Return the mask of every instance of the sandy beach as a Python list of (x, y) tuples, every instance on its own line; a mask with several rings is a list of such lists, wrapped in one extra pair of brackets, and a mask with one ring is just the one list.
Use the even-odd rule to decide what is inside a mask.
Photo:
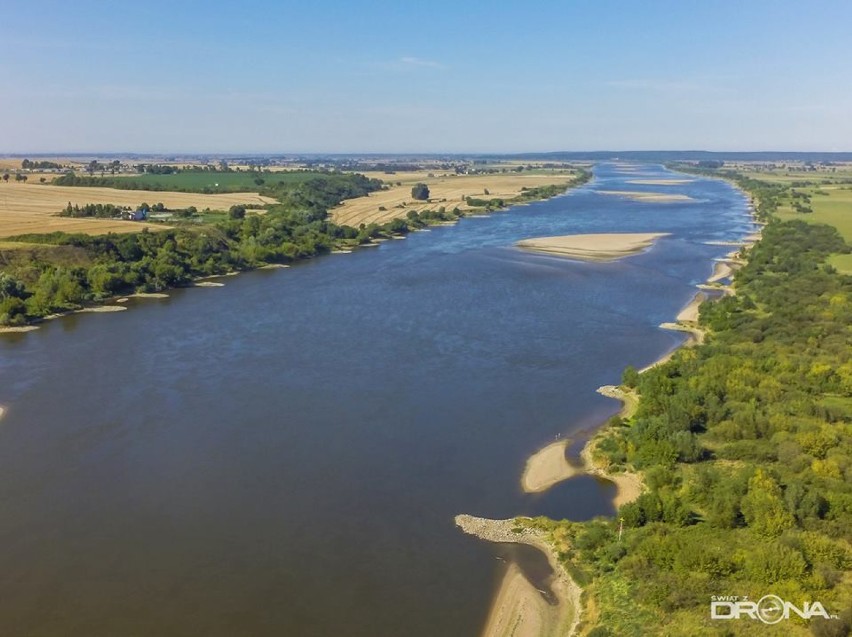
[[(613, 482), (617, 489), (612, 502), (616, 508), (637, 498), (642, 491), (642, 482), (638, 474), (623, 472), (609, 472), (607, 468), (594, 459), (594, 448), (600, 436), (596, 435), (586, 443), (580, 455), (580, 463), (576, 465), (570, 463), (566, 457), (566, 450), (571, 441), (564, 439), (549, 444), (531, 456), (527, 461), (521, 479), (521, 488), (528, 493), (535, 493), (544, 491), (560, 482), (578, 475), (588, 474), (597, 476)], [(633, 417), (638, 405), (638, 394), (618, 386), (609, 385), (598, 388), (597, 393), (620, 401), (623, 405), (618, 415), (625, 420)]]
[(572, 579), (558, 560), (554, 550), (539, 530), (525, 527), (519, 527), (514, 519), (492, 520), (466, 515), (457, 515), (454, 521), (464, 532), (490, 542), (527, 544), (541, 550), (546, 556), (554, 573), (548, 583), (556, 599), (557, 604), (549, 604), (542, 595), (524, 576), (516, 566), (512, 565), (508, 568), (491, 608), (481, 637), (557, 637), (574, 634), (579, 623), (581, 612), (581, 589)]
[(643, 483), (639, 474), (631, 472), (611, 472), (595, 458), (595, 450), (600, 438), (595, 436), (584, 446), (581, 452), (581, 459), (586, 473), (605, 479), (614, 483), (616, 487), (616, 493), (613, 499), (613, 504), (616, 509), (637, 499), (643, 491)]
[(635, 201), (655, 203), (660, 203), (691, 202), (696, 200), (686, 195), (678, 194), (661, 193), (638, 191), (612, 191), (598, 190), (599, 194), (624, 197)]
[(699, 319), (699, 310), (700, 306), (707, 297), (703, 292), (698, 292), (693, 298), (678, 314), (676, 318), (676, 322), (697, 323)]
[(659, 238), (668, 236), (668, 233), (609, 233), (605, 234), (579, 234), (525, 239), (518, 242), (516, 246), (525, 249), (563, 257), (594, 261), (612, 261), (637, 254), (651, 247)]
[(102, 306), (87, 307), (75, 311), (74, 313), (107, 313), (125, 311), (128, 309), (126, 306), (118, 305), (104, 305)]
[(524, 492), (529, 493), (536, 493), (544, 491), (558, 483), (582, 472), (582, 469), (571, 465), (566, 458), (566, 449), (571, 440), (563, 439), (548, 445), (534, 454), (527, 461), (521, 479), (521, 485)]
[(714, 271), (710, 278), (707, 279), (707, 283), (715, 283), (724, 279), (732, 276), (734, 272), (732, 265), (728, 262), (722, 261), (717, 261), (714, 266)]

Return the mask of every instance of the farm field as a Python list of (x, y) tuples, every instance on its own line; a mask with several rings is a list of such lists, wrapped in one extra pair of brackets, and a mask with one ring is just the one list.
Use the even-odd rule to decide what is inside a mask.
[[(388, 190), (376, 192), (364, 197), (348, 200), (330, 212), (335, 223), (357, 227), (361, 224), (377, 223), (381, 224), (406, 215), (409, 210), (437, 210), (442, 207), (448, 208), (471, 209), (465, 202), (466, 197), (489, 199), (497, 198), (510, 199), (519, 196), (526, 189), (569, 182), (577, 173), (568, 170), (557, 172), (514, 173), (490, 175), (459, 175), (435, 174), (432, 178), (422, 172), (394, 174), (364, 173), (369, 177), (380, 178), (392, 185)], [(430, 190), (429, 202), (414, 200), (411, 194), (412, 185), (419, 182), (426, 183)]]
[[(792, 196), (785, 197), (780, 203), (777, 213), (778, 217), (785, 221), (796, 219), (810, 223), (824, 223), (835, 227), (848, 244), (852, 245), (852, 166), (845, 165), (837, 167), (835, 172), (784, 172), (776, 170), (744, 170), (745, 173), (763, 181), (788, 185), (807, 182), (811, 185), (793, 187), (794, 191), (810, 198), (810, 202), (806, 204), (814, 212), (804, 213), (798, 212), (793, 206), (794, 200)], [(836, 254), (829, 257), (829, 263), (842, 272), (852, 275), (852, 254)], [(829, 180), (833, 183), (823, 183)]]
[(273, 199), (261, 196), (255, 192), (249, 192), (207, 195), (195, 193), (173, 192), (150, 192), (138, 190), (121, 190), (109, 188), (69, 187), (24, 183), (0, 183), (0, 238), (29, 233), (47, 233), (57, 231), (103, 234), (110, 232), (129, 232), (140, 231), (144, 228), (161, 229), (167, 227), (162, 225), (117, 220), (59, 217), (57, 213), (68, 204), (111, 204), (134, 207), (144, 202), (151, 204), (162, 202), (167, 208), (176, 209), (194, 206), (200, 210), (207, 208), (221, 210), (236, 204), (255, 204), (276, 203)]
[[(271, 173), (247, 172), (221, 172), (189, 171), (172, 174), (115, 175), (115, 181), (126, 185), (127, 189), (158, 191), (194, 192), (210, 194), (255, 191), (264, 186), (272, 186), (283, 183), (296, 184), (318, 177), (322, 177), (322, 173), (313, 172), (283, 171)], [(114, 178), (107, 174), (106, 178)]]

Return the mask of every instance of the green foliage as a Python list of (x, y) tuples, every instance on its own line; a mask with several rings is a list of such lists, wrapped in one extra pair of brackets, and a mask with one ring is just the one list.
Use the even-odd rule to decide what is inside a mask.
[[(148, 292), (188, 284), (193, 278), (255, 267), (268, 263), (283, 263), (328, 252), (337, 244), (363, 240), (361, 233), (353, 228), (337, 226), (327, 220), (327, 208), (340, 202), (342, 198), (363, 194), (380, 185), (359, 175), (312, 175), (279, 192), (281, 203), (270, 207), (265, 215), (245, 216), (245, 207), (233, 206), (228, 217), (213, 225), (192, 224), (159, 232), (93, 236), (58, 233), (17, 237), (30, 243), (72, 248), (86, 254), (85, 264), (56, 264), (48, 251), (41, 257), (36, 255), (26, 264), (9, 266), (11, 271), (0, 276), (0, 323), (19, 324), (55, 312), (78, 308), (86, 303), (138, 290)], [(367, 237), (394, 232), (408, 232), (407, 224), (400, 220), (382, 229), (377, 227), (366, 230)], [(84, 206), (81, 210), (113, 212), (108, 206)], [(14, 277), (16, 269), (27, 276)]]
[[(591, 586), (607, 628), (619, 621), (617, 634), (633, 634), (636, 624), (619, 614), (614, 587), (630, 592), (635, 612), (645, 615), (644, 634), (699, 634), (691, 626), (706, 614), (710, 594), (750, 594), (758, 597), (771, 591), (792, 600), (820, 599), (832, 613), (844, 610), (852, 593), (852, 452), (852, 364), (848, 358), (852, 336), (852, 279), (824, 266), (827, 255), (850, 250), (833, 228), (797, 221), (780, 223), (772, 218), (735, 279), (737, 294), (702, 306), (701, 321), (711, 334), (704, 345), (678, 351), (671, 360), (640, 375), (625, 369), (623, 384), (636, 388), (642, 398), (630, 427), (609, 428), (596, 448), (607, 463), (642, 469), (647, 492), (618, 511), (624, 522), (624, 553), (613, 559), (600, 535), (601, 522), (574, 524), (575, 568), (592, 568)], [(751, 188), (764, 214), (770, 215), (783, 189), (743, 179), (737, 181)], [(833, 623), (811, 622), (815, 635), (848, 630), (839, 619)], [(799, 635), (799, 624), (791, 622), (784, 629)]]
[(411, 191), (411, 195), (413, 199), (421, 201), (425, 201), (429, 199), (430, 193), (429, 189), (427, 185), (423, 183), (418, 183), (413, 186)]

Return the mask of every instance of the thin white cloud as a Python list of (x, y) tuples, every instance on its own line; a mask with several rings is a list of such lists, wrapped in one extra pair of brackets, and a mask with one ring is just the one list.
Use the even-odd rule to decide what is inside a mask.
[(608, 86), (617, 88), (661, 92), (680, 92), (704, 90), (706, 86), (702, 84), (690, 81), (637, 78), (632, 79), (615, 80), (604, 82)]
[(399, 63), (409, 66), (435, 68), (444, 68), (444, 66), (437, 61), (431, 60), (410, 56), (404, 56), (399, 59)]

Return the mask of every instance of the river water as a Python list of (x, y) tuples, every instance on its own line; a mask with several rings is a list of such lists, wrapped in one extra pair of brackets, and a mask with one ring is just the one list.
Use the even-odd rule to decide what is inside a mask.
[[(634, 180), (683, 178), (658, 166), (621, 167), (602, 163), (589, 184), (557, 198), (427, 231), (347, 255), (326, 256), (284, 270), (260, 271), (223, 279), (226, 287), (178, 290), (167, 300), (133, 300), (127, 313), (65, 316), (34, 332), (0, 337), (0, 403), (10, 408), (0, 427), (0, 631), (1, 635), (84, 637), (141, 636), (472, 636), (482, 627), (506, 553), (457, 531), (452, 518), (460, 512), (499, 518), (531, 513), (578, 520), (611, 513), (612, 484), (589, 477), (577, 477), (538, 497), (521, 494), (518, 481), (527, 456), (556, 437), (586, 429), (616, 412), (619, 404), (594, 393), (599, 385), (617, 383), (624, 365), (644, 366), (681, 342), (684, 336), (657, 328), (685, 305), (712, 270), (712, 260), (731, 249), (704, 242), (737, 239), (752, 230), (743, 196), (723, 182), (701, 179), (668, 186), (628, 183)], [(644, 254), (611, 264), (586, 263), (528, 253), (511, 247), (519, 239), (537, 236), (614, 231), (673, 233)], [(615, 189), (688, 194), (695, 202), (647, 203), (598, 193)]]

